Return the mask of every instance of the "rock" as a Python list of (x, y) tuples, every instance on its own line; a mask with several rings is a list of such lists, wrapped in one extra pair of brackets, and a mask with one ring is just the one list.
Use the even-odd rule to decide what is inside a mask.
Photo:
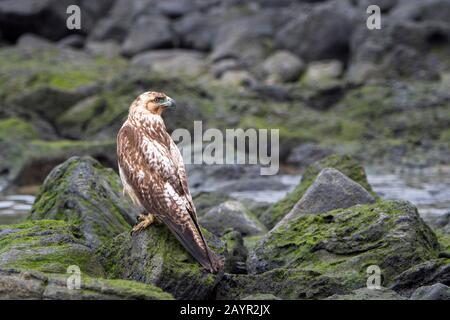
[(244, 87), (249, 87), (253, 86), (256, 82), (256, 81), (252, 75), (247, 71), (243, 70), (231, 70), (224, 73), (223, 73), (221, 79), (220, 77), (220, 82), (221, 82), (223, 86), (230, 86), (235, 88)]
[(292, 20), (277, 32), (276, 37), (276, 45), (280, 48), (289, 50), (307, 61), (329, 59), (336, 59), (344, 61), (348, 58), (349, 52), (349, 46), (353, 28), (355, 16), (355, 10), (348, 1), (329, 1), (315, 6), (308, 10), (303, 10), (298, 14), (297, 18)]
[(89, 53), (94, 56), (102, 56), (111, 59), (116, 58), (120, 56), (121, 50), (120, 45), (116, 43), (118, 42), (112, 41), (88, 41), (85, 46), (85, 50)]
[(305, 171), (302, 177), (300, 184), (280, 201), (276, 203), (263, 214), (261, 216), (260, 221), (269, 228), (271, 228), (289, 212), (291, 211), (294, 206), (302, 197), (306, 191), (312, 184), (321, 170), (325, 168), (333, 168), (338, 170), (352, 180), (358, 183), (366, 190), (375, 196), (367, 180), (364, 168), (354, 159), (347, 155), (331, 155), (310, 165)]
[(264, 273), (255, 275), (239, 274), (226, 274), (222, 280), (218, 285), (216, 291), (216, 299), (221, 300), (237, 300), (242, 299), (250, 295), (271, 294), (283, 299), (289, 300), (302, 299), (316, 299), (325, 298), (334, 294), (341, 294), (346, 293), (345, 287), (342, 283), (343, 279), (337, 279), (327, 276), (323, 276), (316, 272), (302, 269), (293, 269), (279, 268)]
[(265, 232), (265, 228), (239, 201), (227, 201), (211, 209), (199, 218), (200, 224), (214, 234), (221, 237), (228, 230), (236, 230), (244, 236), (255, 235)]
[(306, 143), (292, 149), (286, 161), (289, 164), (294, 165), (298, 167), (304, 168), (313, 163), (332, 154), (333, 154), (333, 150), (329, 148), (320, 146), (316, 144), (312, 143)]
[(262, 10), (258, 12), (245, 15), (237, 15), (227, 19), (219, 26), (213, 44), (213, 49), (210, 57), (212, 61), (218, 61), (222, 59), (234, 58), (239, 60), (245, 64), (251, 66), (255, 66), (263, 61), (267, 56), (276, 28), (284, 22), (283, 12), (277, 12), (270, 10)]
[(86, 96), (86, 92), (75, 90), (67, 90), (50, 87), (41, 87), (36, 89), (19, 94), (10, 101), (11, 104), (28, 109), (40, 114), (48, 119), (52, 119), (63, 113), (68, 108)]
[(336, 60), (327, 61), (315, 62), (310, 63), (307, 68), (305, 74), (301, 81), (310, 86), (317, 87), (324, 87), (328, 86), (337, 80), (341, 75), (343, 71), (343, 67), (341, 62)]
[(262, 300), (266, 301), (271, 300), (281, 300), (280, 298), (275, 296), (272, 294), (253, 294), (255, 295), (250, 295), (243, 298), (241, 299), (244, 300)]
[(405, 296), (410, 296), (418, 288), (422, 286), (430, 286), (437, 283), (441, 283), (446, 285), (450, 285), (450, 263), (445, 259), (433, 259), (413, 266), (399, 275), (394, 280), (394, 282), (390, 288)]
[(194, 13), (188, 14), (174, 22), (174, 30), (180, 40), (182, 47), (192, 49), (203, 51), (209, 51), (212, 47), (213, 41), (222, 19), (220, 15), (212, 13), (204, 14), (197, 12), (192, 12)]
[(141, 52), (151, 49), (166, 48), (172, 46), (173, 38), (169, 20), (163, 16), (159, 15), (143, 15), (134, 22), (122, 46), (122, 52), (124, 55), (129, 57)]
[(228, 71), (232, 71), (241, 70), (244, 68), (243, 64), (238, 61), (238, 60), (230, 58), (231, 59), (223, 59), (218, 61), (212, 65), (211, 70), (215, 78), (221, 78), (224, 73)]
[(96, 20), (108, 10), (113, 1), (107, 0), (96, 1), (80, 0), (75, 1), (69, 0), (52, 0), (44, 1), (36, 0), (24, 1), (9, 0), (0, 2), (0, 27), (4, 38), (13, 43), (21, 34), (31, 32), (52, 40), (58, 40), (73, 32), (66, 27), (66, 20), (68, 16), (65, 10), (71, 5), (77, 5), (81, 8), (82, 14), (81, 32), (85, 34), (89, 33), (93, 28)]
[(132, 60), (132, 64), (142, 67), (149, 67), (150, 71), (159, 73), (165, 76), (174, 77), (182, 75), (192, 77), (198, 76), (204, 73), (207, 66), (204, 55), (198, 51), (188, 50), (155, 50), (153, 51), (144, 52), (134, 56)]
[(241, 233), (236, 231), (232, 231), (225, 234), (221, 239), (221, 240), (225, 242), (227, 247), (228, 257), (226, 261), (225, 272), (236, 274), (243, 274), (247, 273), (246, 260), (247, 260), (248, 252), (247, 248), (245, 246)]
[(410, 298), (410, 300), (450, 300), (450, 287), (447, 286), (441, 283), (436, 283), (436, 284), (429, 286), (424, 286), (420, 287), (414, 291)]
[(382, 286), (401, 292), (394, 287), (389, 287), (397, 281), (396, 277), (413, 266), (433, 258), (437, 255), (440, 249), (436, 236), (420, 217), (415, 207), (411, 203), (400, 201), (380, 201), (374, 204), (360, 205), (345, 209), (340, 209), (316, 215), (307, 215), (301, 216), (279, 227), (272, 230), (261, 239), (249, 254), (248, 264), (249, 272), (258, 274), (279, 268), (308, 270), (318, 275), (330, 277), (341, 283), (341, 289), (352, 290), (366, 286), (368, 265), (376, 265), (380, 268), (382, 276)]
[(351, 47), (353, 53), (347, 76), (349, 80), (359, 83), (372, 79), (396, 79), (409, 78), (421, 80), (435, 80), (439, 79), (441, 72), (448, 68), (448, 62), (441, 57), (450, 53), (450, 48), (447, 44), (450, 37), (450, 25), (437, 21), (407, 21), (400, 19), (392, 18), (380, 31), (375, 33), (363, 27), (356, 30), (352, 38)]
[(201, 191), (192, 194), (193, 198), (194, 204), (197, 210), (197, 214), (199, 217), (202, 216), (212, 208), (217, 206), (226, 201), (231, 200), (230, 196), (222, 192), (214, 192)]
[(334, 295), (330, 297), (326, 298), (326, 300), (406, 300), (394, 291), (386, 288), (376, 289), (361, 288), (353, 291), (351, 293), (342, 295)]
[(262, 70), (267, 76), (268, 82), (287, 82), (294, 81), (298, 80), (300, 75), (304, 70), (305, 66), (302, 60), (288, 51), (281, 50), (276, 52), (265, 60), (262, 65)]
[(102, 167), (100, 163), (89, 157), (73, 157), (53, 169), (46, 179), (37, 196), (31, 211), (31, 220), (51, 219), (64, 220), (79, 225), (82, 234), (90, 247), (96, 248), (105, 241), (121, 233), (130, 229), (130, 225), (134, 224), (137, 214), (137, 209), (132, 206), (131, 201), (123, 196), (121, 184), (119, 177), (113, 170)]
[(58, 41), (58, 45), (63, 47), (65, 46), (79, 49), (84, 47), (85, 39), (83, 36), (76, 34), (72, 34), (74, 35), (70, 35)]
[(178, 18), (196, 9), (196, 6), (195, 1), (191, 0), (166, 0), (168, 1), (161, 2), (157, 2), (155, 7), (165, 15), (171, 18)]
[(57, 273), (66, 274), (68, 267), (74, 265), (79, 267), (82, 273), (96, 277), (104, 275), (104, 270), (90, 248), (86, 244), (80, 232), (76, 226), (67, 223), (63, 221), (45, 220), (39, 221), (29, 221), (15, 225), (0, 225), (0, 268), (3, 269), (35, 270), (48, 273)]
[(5, 300), (28, 300), (32, 299), (45, 300), (120, 300), (124, 299), (153, 300), (173, 300), (171, 295), (154, 286), (131, 281), (119, 280), (110, 280), (98, 278), (92, 278), (82, 275), (80, 290), (69, 290), (67, 287), (67, 281), (68, 275), (46, 274), (34, 271), (0, 270), (0, 299)]
[[(152, 225), (149, 229), (132, 236), (127, 232), (123, 233), (101, 247), (97, 253), (107, 273), (108, 277), (134, 280), (155, 285), (170, 293), (177, 299), (206, 299), (211, 296), (214, 288), (223, 274), (211, 274), (193, 259), (172, 234), (165, 225)], [(209, 246), (218, 254), (225, 255), (225, 245), (207, 231), (203, 231)]]
[(337, 170), (332, 168), (326, 168), (321, 171), (312, 185), (307, 190), (299, 201), (293, 208), (274, 228), (277, 228), (286, 223), (302, 215), (323, 213), (337, 209), (344, 209), (357, 205), (375, 203), (374, 197), (360, 185), (347, 177)]

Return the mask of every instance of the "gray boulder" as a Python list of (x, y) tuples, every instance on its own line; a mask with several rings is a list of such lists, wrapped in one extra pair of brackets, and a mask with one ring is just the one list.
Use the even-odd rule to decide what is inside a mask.
[(286, 161), (289, 164), (294, 165), (298, 167), (304, 167), (308, 166), (313, 163), (332, 154), (333, 150), (329, 148), (323, 147), (313, 143), (306, 143), (292, 149)]
[(394, 291), (386, 288), (374, 289), (362, 288), (352, 291), (351, 293), (342, 295), (333, 295), (325, 299), (327, 300), (406, 300), (404, 298)]
[(278, 32), (276, 36), (276, 43), (278, 47), (290, 50), (307, 61), (326, 59), (346, 59), (349, 52), (348, 49), (353, 28), (354, 22), (355, 11), (349, 1), (327, 1), (311, 8), (310, 10), (301, 11), (297, 18), (291, 21)]
[(420, 287), (414, 291), (410, 298), (412, 300), (450, 300), (450, 287), (447, 286), (441, 283), (436, 283), (436, 284), (429, 286), (424, 286)]
[(441, 283), (446, 285), (450, 285), (450, 264), (447, 259), (434, 259), (417, 264), (406, 270), (397, 276), (394, 280), (390, 288), (399, 293), (405, 296), (411, 296), (416, 289), (423, 286), (430, 286), (437, 283)]
[(119, 177), (113, 170), (102, 167), (99, 162), (89, 157), (73, 157), (62, 164), (53, 169), (44, 182), (33, 206), (31, 212), (31, 220), (54, 219), (68, 221), (79, 225), (81, 232), (91, 247), (98, 247), (102, 242), (130, 229), (138, 213), (129, 200), (123, 196), (121, 184)]
[(322, 213), (337, 209), (345, 209), (360, 204), (369, 204), (375, 202), (374, 197), (360, 185), (337, 170), (332, 168), (326, 168), (321, 171), (312, 185), (308, 189), (303, 196), (293, 208), (280, 222), (275, 228), (288, 222), (299, 216), (307, 214), (315, 214)]
[(122, 46), (122, 53), (126, 56), (133, 56), (141, 52), (151, 49), (166, 48), (172, 46), (173, 40), (173, 34), (172, 34), (169, 20), (163, 16), (159, 15), (151, 15), (149, 16), (145, 15), (138, 18), (133, 24)]
[(230, 229), (237, 231), (244, 236), (261, 234), (265, 231), (265, 227), (245, 208), (243, 204), (237, 201), (227, 201), (211, 209), (199, 218), (201, 225), (216, 235), (220, 236)]
[(285, 82), (294, 81), (298, 80), (300, 75), (304, 70), (305, 66), (302, 60), (288, 51), (281, 50), (276, 52), (265, 60), (262, 65), (262, 70), (266, 76), (267, 80), (271, 82)]
[(170, 77), (183, 76), (188, 76), (192, 77), (201, 75), (205, 72), (207, 65), (205, 61), (205, 56), (200, 52), (192, 50), (182, 50), (178, 49), (176, 50), (156, 50), (145, 52), (135, 55), (131, 61), (133, 64), (142, 67), (148, 67), (152, 71)]
[[(411, 203), (400, 201), (379, 201), (373, 204), (358, 205), (345, 209), (339, 209), (322, 213), (301, 215), (273, 229), (260, 240), (249, 254), (248, 265), (250, 273), (260, 273), (277, 268), (302, 268), (335, 278), (347, 279), (342, 283), (352, 286), (360, 284), (350, 289), (356, 289), (366, 286), (367, 274), (367, 266), (372, 265), (378, 265), (381, 270), (383, 279), (381, 285), (403, 294), (399, 287), (394, 285), (398, 281), (397, 277), (404, 277), (400, 275), (410, 268), (435, 257), (439, 254), (440, 246), (435, 235), (419, 216), (417, 209)], [(404, 287), (411, 288), (410, 284)]]
[(64, 221), (46, 220), (40, 221), (29, 221), (14, 225), (6, 225), (0, 226), (0, 269), (6, 269), (29, 270), (36, 270), (41, 272), (65, 274), (69, 266), (76, 265), (83, 274), (96, 277), (101, 277), (105, 274), (103, 269), (98, 260), (93, 253), (92, 249), (87, 246), (85, 240), (77, 227)]
[[(211, 274), (192, 258), (166, 226), (162, 225), (152, 225), (150, 228), (132, 236), (127, 232), (121, 234), (99, 248), (97, 255), (105, 269), (108, 277), (132, 280), (155, 285), (170, 293), (177, 299), (206, 299), (212, 296), (214, 288), (224, 273)], [(206, 230), (202, 229), (209, 247), (218, 254), (222, 256), (226, 255), (225, 244)]]
[(164, 292), (159, 288), (146, 284), (131, 281), (119, 280), (110, 280), (98, 278), (91, 278), (83, 275), (79, 289), (70, 290), (67, 286), (67, 280), (70, 275), (45, 274), (35, 271), (21, 271), (12, 269), (4, 270), (0, 269), (0, 299), (5, 300), (93, 300), (122, 300), (126, 299), (139, 300), (171, 300), (174, 298), (169, 294)]

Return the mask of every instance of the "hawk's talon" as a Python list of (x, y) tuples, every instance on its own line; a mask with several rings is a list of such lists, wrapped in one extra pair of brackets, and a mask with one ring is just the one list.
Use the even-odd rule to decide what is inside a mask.
[(138, 221), (141, 221), (135, 225), (132, 229), (130, 233), (132, 235), (147, 228), (152, 224), (155, 222), (155, 217), (151, 214), (146, 215), (142, 214), (141, 213), (138, 217)]

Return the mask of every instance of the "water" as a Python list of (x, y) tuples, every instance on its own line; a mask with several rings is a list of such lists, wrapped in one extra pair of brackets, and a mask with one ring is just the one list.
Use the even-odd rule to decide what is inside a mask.
[[(423, 169), (419, 171), (413, 170), (406, 171), (398, 170), (396, 172), (388, 173), (382, 169), (373, 168), (368, 170), (368, 179), (374, 190), (384, 199), (393, 199), (406, 200), (415, 204), (424, 220), (430, 222), (436, 217), (450, 212), (450, 168), (435, 168)], [(9, 224), (16, 223), (26, 218), (30, 210), (35, 198), (31, 195), (12, 195), (0, 196), (0, 224)], [(251, 190), (235, 192), (231, 192), (230, 195), (239, 199), (249, 199), (257, 201), (274, 203), (282, 198), (297, 185), (301, 178), (301, 175), (281, 175), (276, 178), (286, 187), (281, 190)], [(205, 189), (212, 191), (222, 186), (219, 182), (215, 185), (208, 185)]]
[(9, 195), (5, 196), (0, 196), (0, 224), (12, 224), (17, 223), (24, 220), (28, 215), (30, 211), (32, 205), (35, 199), (35, 197), (31, 195)]

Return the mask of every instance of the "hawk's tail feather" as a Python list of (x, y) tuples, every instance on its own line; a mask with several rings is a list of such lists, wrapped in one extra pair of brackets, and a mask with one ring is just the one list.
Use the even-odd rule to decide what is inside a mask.
[[(201, 231), (201, 230), (196, 222), (191, 220), (192, 222), (192, 228), (186, 228), (185, 230), (181, 230), (178, 226), (174, 224), (169, 221), (165, 221), (165, 223), (183, 246), (201, 265), (207, 269), (212, 273), (216, 273), (220, 271), (223, 267), (224, 263), (223, 259), (212, 251), (207, 244)], [(198, 235), (201, 239), (201, 243), (198, 243)]]

